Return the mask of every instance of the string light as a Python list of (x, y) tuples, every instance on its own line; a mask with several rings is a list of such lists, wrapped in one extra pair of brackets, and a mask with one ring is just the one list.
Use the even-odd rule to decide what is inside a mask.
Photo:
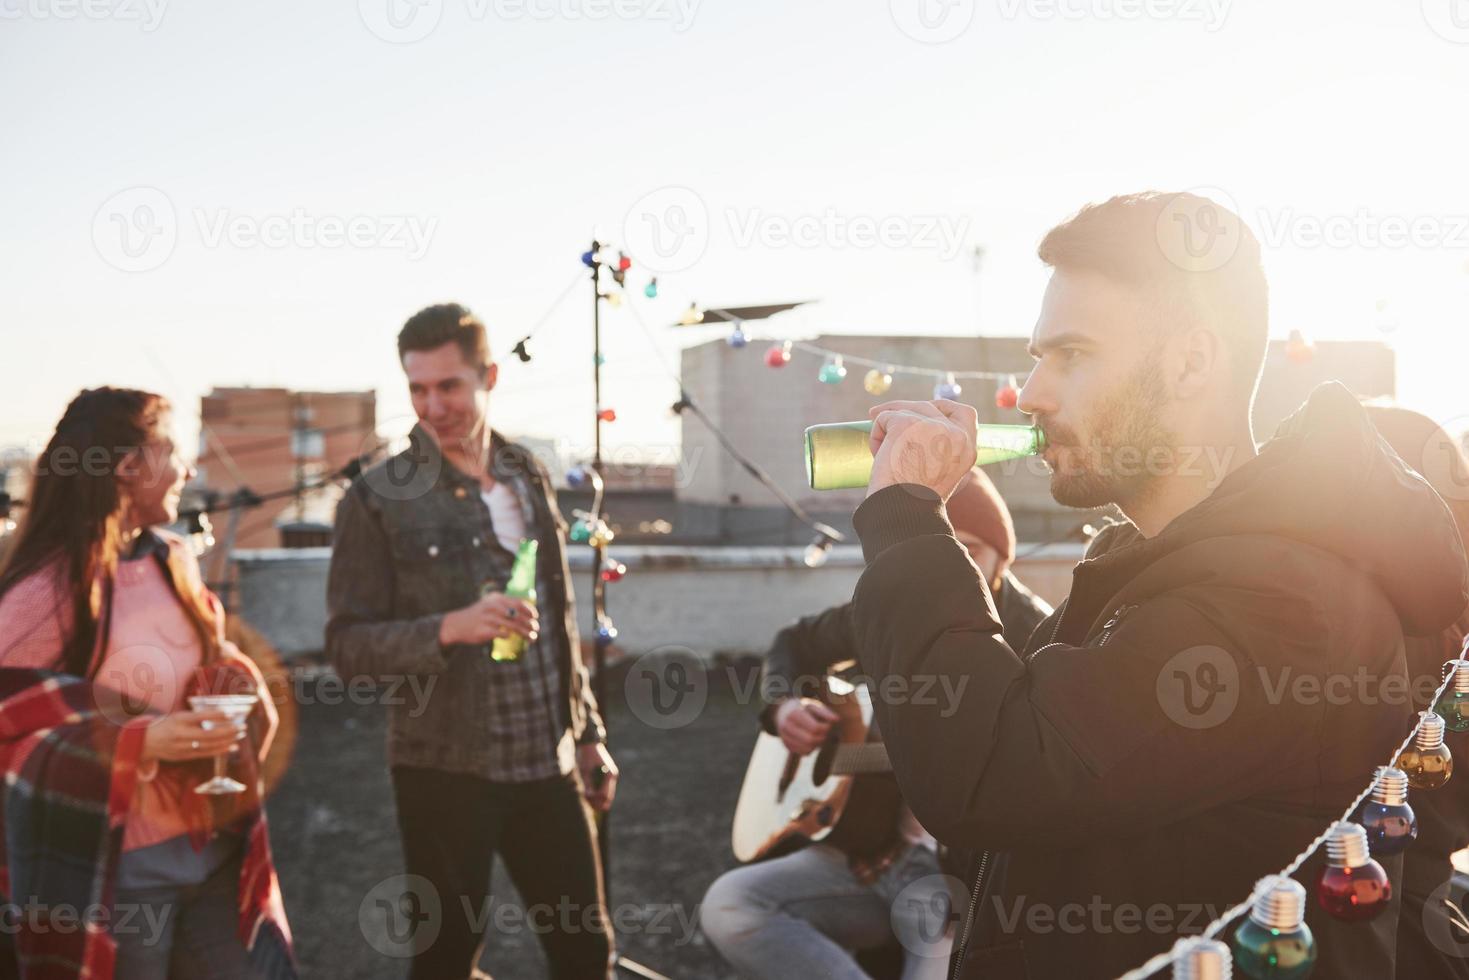
[(1402, 852), (1416, 840), (1419, 830), (1416, 815), (1407, 801), (1409, 784), (1407, 774), (1401, 770), (1393, 767), (1379, 767), (1375, 786), (1370, 800), (1364, 803), (1356, 818), (1366, 831), (1370, 852), (1377, 855), (1392, 855)]
[(1198, 937), (1188, 937), (1178, 941), (1174, 949), (1175, 954), (1173, 976), (1174, 980), (1230, 980), (1232, 959), (1230, 949), (1219, 941)]
[(1318, 955), (1312, 933), (1304, 920), (1306, 901), (1305, 888), (1287, 876), (1273, 875), (1260, 880), (1255, 889), (1257, 897), (1252, 904), (1249, 916), (1236, 932), (1233, 941), (1235, 963), (1247, 976), (1256, 980), (1303, 980), (1311, 973)]
[(774, 343), (765, 353), (765, 364), (772, 368), (782, 368), (790, 362), (792, 345), (790, 341)]
[(1314, 356), (1314, 347), (1299, 329), (1292, 329), (1289, 334), (1286, 346), (1286, 356), (1292, 363), (1303, 364), (1310, 362)]
[(512, 353), (523, 363), (527, 363), (531, 360), (531, 356), (527, 348), (527, 344), (531, 337), (527, 336), (518, 341), (512, 349)]
[(643, 291), (646, 298), (653, 299), (658, 297), (658, 280), (654, 276), (645, 286)]
[(1008, 376), (1003, 385), (997, 389), (995, 399), (997, 407), (1001, 409), (1014, 409), (1018, 406), (1019, 388), (1016, 377), (1012, 374)]
[[(1248, 899), (1228, 909), (1205, 927), (1201, 935), (1205, 938), (1216, 938), (1237, 916), (1267, 903), (1273, 886), (1281, 881), (1300, 889), (1290, 878), (1332, 835), (1339, 824), (1335, 823), (1311, 842), (1278, 874), (1260, 880)], [(1293, 973), (1284, 959), (1252, 960), (1250, 939), (1271, 934), (1273, 926), (1246, 921), (1235, 935), (1235, 962), (1247, 976), (1261, 980), (1267, 977), (1297, 980), (1308, 975), (1315, 958), (1314, 947), (1310, 952), (1310, 962), (1299, 961)], [(1394, 753), (1399, 768), (1406, 769), (1401, 760), (1424, 734), (1424, 729), (1436, 727), (1430, 719), (1438, 719), (1436, 736), (1430, 733), (1426, 741), (1442, 743), (1443, 719), (1431, 712), (1420, 712), (1413, 728)], [(1140, 966), (1126, 972), (1117, 980), (1147, 980), (1174, 961), (1176, 948), (1156, 955)], [(1375, 778), (1346, 808), (1338, 821), (1347, 821), (1377, 788), (1379, 779)], [(1445, 668), (1446, 677), (1429, 700), (1436, 704), (1459, 675), (1458, 661), (1450, 661)], [(1458, 660), (1469, 659), (1469, 638), (1466, 639)], [(1308, 945), (1312, 940), (1302, 920), (1301, 927)], [(1304, 889), (1299, 894), (1303, 905)]]
[(1391, 903), (1392, 887), (1385, 869), (1370, 855), (1366, 831), (1360, 824), (1340, 820), (1334, 825), (1326, 843), (1327, 859), (1317, 883), (1316, 894), (1318, 904), (1336, 919), (1351, 922), (1364, 922), (1376, 917)]
[(625, 564), (609, 557), (604, 562), (600, 571), (600, 577), (602, 581), (610, 583), (619, 581), (626, 575), (627, 569)]
[(818, 379), (821, 383), (831, 385), (839, 384), (846, 378), (847, 370), (840, 356), (836, 356), (824, 364), (818, 374)]
[(1457, 659), (1444, 663), (1443, 670), (1446, 677), (1451, 671), (1455, 672), (1453, 683), (1438, 700), (1434, 706), (1434, 711), (1443, 718), (1447, 728), (1457, 733), (1469, 731), (1469, 660)]
[(827, 562), (832, 547), (834, 543), (831, 537), (824, 533), (820, 533), (805, 550), (803, 557), (804, 564), (808, 567), (813, 568), (821, 567)]
[(691, 302), (689, 306), (681, 316), (679, 320), (679, 325), (688, 326), (696, 325), (703, 322), (704, 318), (703, 312), (698, 309), (697, 304)]
[(863, 380), (864, 389), (871, 395), (880, 396), (886, 393), (891, 387), (893, 380), (893, 375), (891, 371), (874, 368), (867, 372)]
[(933, 396), (935, 400), (947, 399), (952, 400), (958, 400), (962, 393), (962, 387), (956, 380), (956, 374), (952, 372), (947, 372), (944, 380), (934, 387)]
[(615, 410), (611, 408), (605, 408), (597, 412), (597, 419), (602, 422), (610, 423), (616, 421), (617, 417)]
[[(1443, 717), (1431, 711), (1418, 712), (1420, 720), (1411, 746), (1404, 749), (1394, 764), (1406, 773), (1411, 786), (1418, 789), (1431, 790), (1439, 788), (1449, 780), (1453, 771), (1453, 756), (1444, 742), (1445, 725)], [(1460, 675), (1455, 670), (1453, 676)]]
[(727, 344), (732, 348), (737, 349), (741, 349), (746, 346), (748, 339), (741, 326), (737, 324), (727, 338)]

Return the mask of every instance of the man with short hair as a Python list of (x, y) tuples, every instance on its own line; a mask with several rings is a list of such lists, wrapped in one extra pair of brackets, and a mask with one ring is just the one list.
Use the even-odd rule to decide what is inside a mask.
[[(364, 472), (338, 504), (328, 599), (327, 653), (345, 679), (424, 677), (425, 704), (403, 698), (390, 704), (388, 749), (407, 873), (427, 881), (442, 915), (413, 948), (414, 980), (468, 977), (479, 961), (492, 861), (498, 852), (526, 906), (527, 920), (540, 938), (554, 978), (570, 980), (609, 976), (611, 945), (592, 808), (608, 809), (618, 772), (604, 745), (605, 733), (581, 657), (565, 550), (564, 525), (547, 471), (528, 451), (491, 430), (486, 409), (498, 376), (482, 323), (457, 303), (428, 307), (406, 321), (397, 342), (417, 421), (407, 450)], [(537, 541), (535, 605), (505, 594), (521, 541)], [(515, 635), (525, 641), (514, 659), (491, 659), (492, 644)]]
[[(791, 854), (728, 871), (711, 885), (702, 904), (701, 925), (707, 937), (746, 980), (779, 980), (793, 976), (856, 980), (869, 976), (848, 950), (874, 950), (899, 939), (905, 964), (903, 980), (942, 980), (952, 939), (946, 923), (931, 921), (931, 909), (950, 900), (944, 867), (963, 874), (968, 854), (944, 853), (903, 802), (890, 773), (856, 775), (840, 818), (823, 841)], [(803, 618), (778, 633), (765, 659), (761, 688), (768, 701), (760, 719), (767, 733), (779, 735), (788, 751), (803, 756), (822, 747), (838, 717), (819, 697), (822, 678), (855, 658), (851, 602)], [(948, 510), (958, 540), (993, 591), (1008, 642), (1019, 646), (1052, 609), (1009, 573), (1017, 547), (1010, 511), (984, 471), (974, 468), (949, 499)], [(949, 692), (939, 710), (958, 710), (964, 691)], [(932, 704), (937, 697), (916, 695), (914, 699)], [(868, 740), (880, 741), (880, 731), (872, 730)]]
[[(1387, 694), (1406, 685), (1403, 636), (1437, 632), (1454, 621), (1467, 602), (1464, 550), (1444, 502), (1382, 443), (1356, 399), (1341, 384), (1325, 384), (1257, 450), (1250, 411), (1267, 339), (1267, 295), (1257, 241), (1235, 214), (1194, 195), (1147, 193), (1091, 205), (1044, 236), (1039, 257), (1053, 270), (1030, 345), (1036, 363), (1019, 403), (1045, 433), (1055, 499), (1078, 508), (1115, 503), (1127, 518), (1103, 530), (1075, 570), (1070, 596), (1019, 651), (1005, 642), (988, 587), (953, 536), (943, 503), (975, 459), (976, 412), (954, 402), (892, 402), (873, 408), (875, 461), (868, 496), (853, 518), (869, 563), (854, 593), (854, 621), (863, 669), (874, 677), (939, 673), (967, 690), (961, 709), (946, 717), (917, 705), (877, 702), (875, 709), (905, 799), (923, 825), (944, 844), (1010, 852), (1006, 873), (973, 881), (976, 914), (959, 922), (958, 975), (971, 979), (1115, 977), (1199, 930), (1311, 843), (1388, 762), (1413, 721), (1412, 708)], [(1306, 916), (1319, 950), (1317, 977), (1392, 977), (1396, 908), (1369, 924), (1335, 922), (1311, 901)], [(1325, 856), (1319, 849), (1299, 874), (1309, 887)], [(1340, 680), (1360, 677), (1375, 687), (1342, 695)]]

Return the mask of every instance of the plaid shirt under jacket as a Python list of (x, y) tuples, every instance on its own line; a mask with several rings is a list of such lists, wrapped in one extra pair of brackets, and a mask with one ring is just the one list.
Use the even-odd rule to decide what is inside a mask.
[[(415, 426), (408, 450), (363, 473), (338, 505), (328, 596), (327, 654), (343, 678), (370, 676), (389, 693), (388, 764), (470, 774), (496, 782), (524, 782), (567, 774), (575, 765), (575, 746), (604, 740), (605, 734), (581, 656), (564, 541), (565, 528), (547, 472), (528, 450), (492, 433), (492, 475), (513, 487), (521, 504), (527, 531), (538, 538), (537, 588), (541, 633), (517, 661), (493, 662), (488, 644), (441, 647), (437, 638), (444, 613), (474, 603), (484, 586), (503, 592), (515, 557), (498, 543), (477, 479), (446, 463), (435, 441)], [(401, 682), (410, 674), (420, 681), (411, 688)], [(420, 699), (403, 693), (410, 689), (425, 692)]]

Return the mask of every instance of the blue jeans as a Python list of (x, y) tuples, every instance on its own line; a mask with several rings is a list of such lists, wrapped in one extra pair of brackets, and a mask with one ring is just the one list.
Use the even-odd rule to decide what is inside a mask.
[(949, 879), (941, 873), (933, 850), (911, 846), (869, 885), (856, 880), (842, 851), (819, 843), (787, 856), (731, 870), (713, 882), (705, 896), (700, 919), (704, 934), (741, 975), (751, 980), (798, 977), (827, 980), (867, 980), (854, 958), (851, 951), (883, 946), (897, 937), (904, 947), (903, 980), (941, 980), (946, 975), (952, 930)]
[(118, 948), (114, 980), (250, 980), (256, 975), (247, 964), (247, 952), (237, 935), (239, 921), (238, 896), (241, 862), (237, 856), (198, 884), (163, 885), (134, 889), (119, 889), (115, 899), (118, 914), (113, 931)]

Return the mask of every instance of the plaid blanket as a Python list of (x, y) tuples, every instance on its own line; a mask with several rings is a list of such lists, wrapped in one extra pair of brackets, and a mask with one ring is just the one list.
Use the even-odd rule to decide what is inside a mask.
[[(124, 827), (131, 805), (148, 717), (119, 717), (114, 694), (79, 677), (46, 671), (0, 668), (0, 768), (6, 782), (0, 797), (0, 935), (8, 947), (0, 956), (0, 975), (35, 980), (108, 980), (113, 974), (116, 947), (109, 930), (114, 914), (114, 886)], [(247, 840), (239, 883), (239, 934), (258, 976), (271, 980), (295, 978), (290, 935), (271, 858), (264, 814), (255, 793), (240, 794), (247, 799), (218, 805), (234, 807), (230, 813), (211, 809), (211, 801), (183, 791), (185, 779), (197, 784), (198, 762), (187, 767), (166, 766), (180, 786), (180, 802), (203, 808), (194, 814), (201, 833), (222, 817)], [(240, 682), (241, 669), (225, 663), (194, 679), (195, 686), (213, 690)], [(252, 752), (243, 752), (231, 766), (248, 786), (259, 786)]]

